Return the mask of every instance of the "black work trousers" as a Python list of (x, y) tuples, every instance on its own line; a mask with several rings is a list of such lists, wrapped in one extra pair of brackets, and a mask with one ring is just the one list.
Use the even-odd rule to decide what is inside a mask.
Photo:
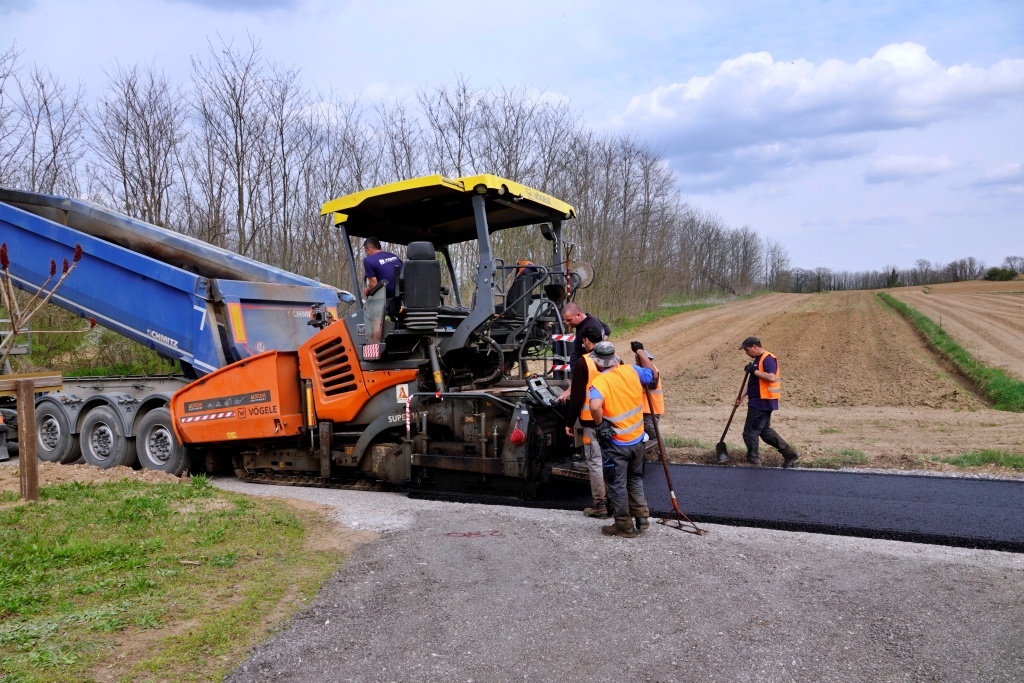
[(770, 426), (772, 411), (748, 407), (748, 410), (743, 431), (743, 439), (747, 449), (747, 459), (755, 459), (759, 457), (759, 439), (772, 446), (785, 456), (793, 452), (786, 441)]

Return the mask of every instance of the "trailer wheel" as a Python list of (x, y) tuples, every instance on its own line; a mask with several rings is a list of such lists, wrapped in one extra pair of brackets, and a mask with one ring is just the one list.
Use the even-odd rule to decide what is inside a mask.
[(162, 471), (179, 476), (190, 467), (190, 454), (187, 448), (178, 442), (173, 433), (171, 416), (168, 407), (161, 407), (150, 411), (140, 420), (136, 432), (136, 447), (140, 464), (147, 469)]
[(64, 464), (70, 464), (80, 458), (79, 437), (73, 433), (68, 416), (61, 407), (49, 402), (45, 402), (36, 407), (35, 415), (36, 425), (37, 455), (40, 460)]
[(104, 469), (120, 466), (133, 466), (136, 461), (135, 444), (125, 436), (123, 424), (114, 410), (106, 406), (100, 406), (89, 411), (82, 425), (80, 440), (82, 455), (89, 464)]

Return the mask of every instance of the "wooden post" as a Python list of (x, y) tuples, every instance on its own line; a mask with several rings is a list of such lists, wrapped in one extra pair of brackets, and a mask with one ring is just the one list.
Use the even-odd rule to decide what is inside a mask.
[(35, 501), (39, 499), (38, 486), (38, 462), (36, 450), (36, 434), (34, 401), (35, 397), (35, 382), (31, 379), (18, 379), (16, 383), (19, 438), (19, 463), (21, 498), (30, 501)]

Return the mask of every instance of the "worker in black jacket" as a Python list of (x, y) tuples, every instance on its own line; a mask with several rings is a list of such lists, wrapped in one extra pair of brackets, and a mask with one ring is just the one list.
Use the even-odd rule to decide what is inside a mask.
[(581, 306), (575, 302), (569, 302), (562, 310), (562, 321), (568, 326), (575, 328), (575, 338), (569, 360), (570, 365), (585, 353), (582, 334), (585, 329), (592, 328), (599, 330), (602, 335), (602, 340), (607, 338), (610, 334), (610, 328), (594, 316), (584, 313)]

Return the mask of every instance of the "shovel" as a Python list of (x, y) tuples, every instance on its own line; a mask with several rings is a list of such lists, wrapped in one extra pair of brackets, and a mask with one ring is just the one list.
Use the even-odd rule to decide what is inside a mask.
[[(733, 418), (738, 407), (734, 401), (734, 405), (728, 421), (722, 434), (721, 439), (716, 445), (716, 451), (719, 463), (724, 463), (729, 461), (729, 456), (725, 442), (725, 438)], [(748, 380), (748, 373), (744, 373), (744, 377), (737, 395), (737, 401), (742, 395), (743, 389)]]

